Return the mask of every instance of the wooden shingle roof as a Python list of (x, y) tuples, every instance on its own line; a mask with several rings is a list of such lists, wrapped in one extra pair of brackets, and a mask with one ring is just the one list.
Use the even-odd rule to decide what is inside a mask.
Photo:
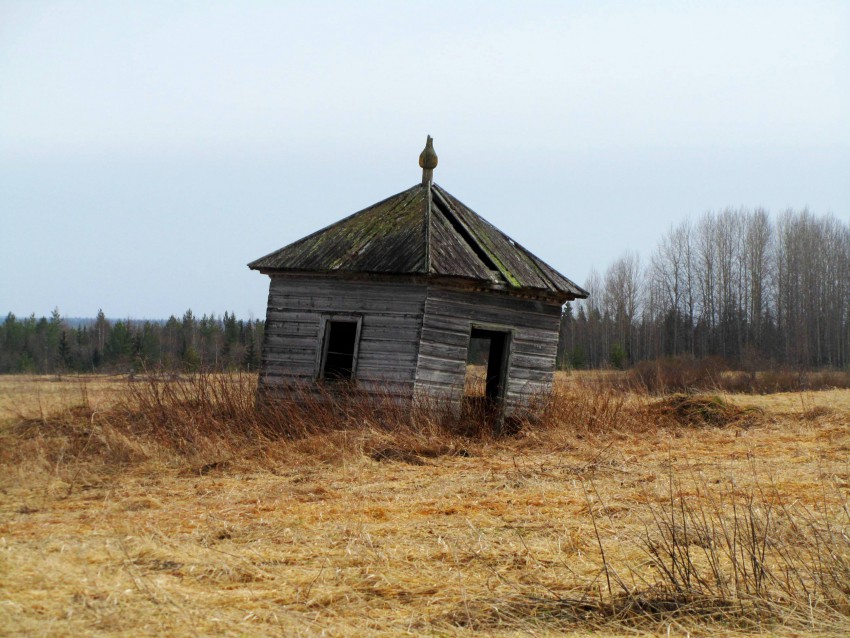
[(510, 238), (439, 186), (428, 181), (392, 196), (344, 219), (250, 263), (249, 268), (270, 274), (276, 272), (326, 273), (360, 273), (422, 275), (463, 278), (510, 290), (531, 290), (559, 294), (569, 299), (587, 297), (585, 291)]

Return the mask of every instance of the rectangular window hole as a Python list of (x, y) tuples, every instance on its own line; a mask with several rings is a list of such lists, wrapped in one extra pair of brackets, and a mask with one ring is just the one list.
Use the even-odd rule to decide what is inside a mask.
[(358, 322), (353, 320), (328, 320), (325, 325), (324, 345), (321, 378), (329, 380), (353, 380), (357, 347), (358, 327)]

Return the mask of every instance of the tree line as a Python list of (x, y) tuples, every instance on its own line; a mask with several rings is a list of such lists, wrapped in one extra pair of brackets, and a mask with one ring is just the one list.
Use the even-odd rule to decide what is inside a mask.
[(35, 318), (34, 314), (21, 320), (10, 312), (0, 326), (0, 373), (25, 373), (48, 374), (68, 372), (122, 372), (147, 370), (190, 371), (201, 369), (231, 369), (254, 370), (259, 368), (264, 322), (257, 320), (237, 320), (234, 314), (225, 312), (223, 316), (204, 315), (199, 319), (188, 309), (180, 319), (172, 315), (167, 321), (108, 320), (100, 310), (93, 321), (72, 328), (56, 308), (50, 317)]
[(559, 364), (563, 367), (625, 367), (641, 361), (669, 357), (720, 357), (747, 370), (773, 365), (801, 368), (850, 368), (850, 223), (843, 223), (832, 215), (816, 216), (805, 210), (785, 212), (773, 218), (765, 210), (724, 210), (672, 226), (662, 237), (645, 265), (636, 253), (627, 253), (612, 263), (602, 275), (592, 271), (584, 286), (590, 293), (589, 299), (567, 305), (562, 319)]
[[(561, 322), (558, 361), (561, 368), (627, 367), (641, 361), (670, 357), (719, 357), (742, 369), (761, 369), (772, 365), (799, 368), (850, 368), (850, 225), (831, 215), (816, 216), (806, 211), (787, 211), (773, 218), (765, 210), (728, 210), (706, 213), (694, 221), (685, 221), (666, 230), (645, 265), (636, 253), (628, 253), (613, 262), (602, 275), (592, 271), (584, 285), (590, 294), (589, 299), (566, 304)], [(20, 319), (10, 313), (0, 327), (0, 373), (22, 372), (41, 373), (123, 371), (157, 368), (169, 370), (224, 369), (256, 370), (259, 366), (264, 322), (257, 320), (237, 320), (233, 314), (195, 316), (191, 310), (163, 321), (108, 320), (101, 310), (92, 322), (70, 327), (56, 309), (49, 317)]]

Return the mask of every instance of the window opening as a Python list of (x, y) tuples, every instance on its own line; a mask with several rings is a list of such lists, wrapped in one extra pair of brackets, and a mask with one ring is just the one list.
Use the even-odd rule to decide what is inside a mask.
[(329, 380), (350, 380), (354, 377), (355, 359), (358, 331), (358, 322), (350, 320), (328, 320), (325, 325), (324, 352), (321, 373), (320, 377)]

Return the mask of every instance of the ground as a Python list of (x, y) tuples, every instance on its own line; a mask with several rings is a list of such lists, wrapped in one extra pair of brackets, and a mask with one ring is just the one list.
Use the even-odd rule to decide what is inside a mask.
[(0, 377), (0, 418), (3, 424), (0, 483), (0, 633), (6, 635), (174, 635), (532, 635), (663, 633), (671, 635), (847, 633), (850, 614), (833, 601), (828, 614), (812, 608), (809, 626), (790, 598), (787, 620), (772, 615), (767, 625), (718, 619), (659, 613), (648, 623), (608, 617), (604, 607), (584, 608), (581, 600), (616, 599), (625, 590), (649, 590), (661, 579), (648, 539), (663, 527), (656, 517), (687, 503), (706, 503), (702, 512), (737, 496), (764, 509), (794, 508), (798, 520), (849, 528), (847, 511), (850, 477), (850, 390), (787, 395), (725, 397), (733, 404), (758, 408), (721, 427), (627, 426), (637, 403), (645, 420), (657, 398), (605, 395), (578, 416), (588, 422), (580, 429), (563, 423), (525, 430), (515, 437), (482, 441), (451, 436), (437, 446), (371, 429), (273, 442), (235, 456), (233, 447), (211, 448), (198, 455), (159, 452), (92, 459), (78, 446), (65, 456), (53, 440), (32, 433), (38, 419), (88, 398), (92, 428), (123, 392), (125, 379), (64, 379)]

